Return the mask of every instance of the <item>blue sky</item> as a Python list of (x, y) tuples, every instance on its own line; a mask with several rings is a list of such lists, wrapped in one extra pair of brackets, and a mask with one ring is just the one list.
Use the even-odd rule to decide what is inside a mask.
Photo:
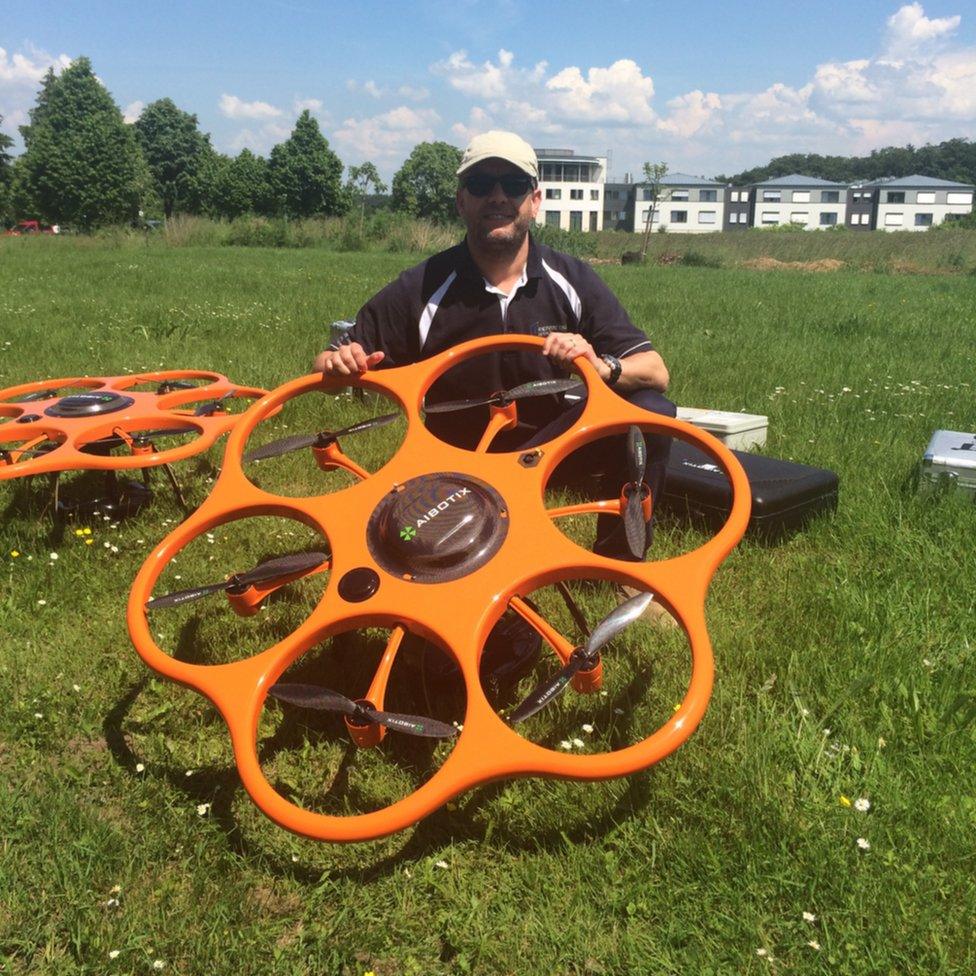
[(611, 154), (611, 174), (638, 173), (644, 160), (665, 160), (671, 170), (706, 175), (729, 174), (787, 152), (861, 154), (884, 145), (922, 144), (956, 136), (976, 138), (976, 10), (970, 1), (791, 4), (759, 0), (750, 5), (711, 2), (661, 3), (644, 0), (534, 0), (421, 0), (416, 3), (271, 1), (225, 4), (209, 0), (131, 3), (36, 0), (22, 5), (8, 1), (0, 7), (0, 113), (3, 130), (14, 137), (27, 116), (44, 70), (85, 54), (130, 121), (155, 98), (168, 97), (195, 115), (221, 152), (235, 153), (245, 146), (263, 154), (288, 135), (299, 111), (309, 107), (344, 164), (373, 160), (388, 180), (417, 142), (440, 138), (462, 146), (473, 133), (489, 128), (514, 128), (537, 146), (574, 148), (581, 153)]

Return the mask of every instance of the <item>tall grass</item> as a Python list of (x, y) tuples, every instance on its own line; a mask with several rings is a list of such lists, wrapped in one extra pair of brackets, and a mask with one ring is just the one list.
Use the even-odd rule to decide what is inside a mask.
[[(774, 273), (677, 265), (598, 268), (667, 358), (676, 402), (769, 415), (768, 453), (834, 469), (841, 478), (840, 511), (773, 548), (746, 540), (719, 571), (706, 611), (716, 654), (716, 688), (702, 727), (675, 755), (645, 773), (597, 785), (529, 780), (483, 787), (387, 841), (342, 847), (305, 842), (270, 825), (241, 792), (223, 724), (204, 699), (150, 675), (130, 647), (120, 614), (130, 581), (153, 544), (182, 516), (165, 492), (132, 521), (93, 523), (91, 535), (55, 534), (40, 508), (45, 486), (0, 482), (0, 966), (11, 974), (148, 973), (158, 959), (166, 973), (507, 974), (833, 973), (966, 974), (976, 971), (973, 835), (976, 785), (976, 686), (973, 679), (976, 505), (962, 497), (916, 494), (911, 475), (934, 428), (975, 429), (972, 365), (976, 277), (785, 271)], [(304, 372), (325, 341), (328, 321), (347, 316), (419, 255), (265, 247), (0, 240), (0, 387), (31, 379), (176, 366), (222, 370), (240, 382), (271, 387)], [(424, 777), (438, 756), (391, 741), (381, 750), (348, 754), (338, 727), (312, 721), (281, 728), (271, 709), (264, 752), (283, 789), (308, 790), (348, 809), (387, 798)], [(645, 631), (608, 673), (607, 700), (567, 696), (538, 727), (550, 746), (579, 737), (585, 751), (605, 747), (667, 715), (687, 676), (680, 635)], [(306, 615), (325, 582), (314, 576), (255, 619), (237, 620), (219, 600), (157, 623), (162, 645), (184, 655), (250, 654)], [(303, 545), (308, 528), (266, 518), (264, 528), (228, 527), (166, 569), (165, 585), (182, 586), (238, 569), (282, 544)], [(337, 427), (383, 406), (340, 396), (296, 406), (287, 433), (314, 425)], [(303, 455), (261, 475), (276, 492), (321, 494), (329, 485)], [(192, 501), (205, 498), (220, 452), (177, 466)], [(698, 545), (697, 529), (661, 522), (653, 557)], [(349, 447), (367, 467), (395, 448), (401, 426)], [(351, 681), (377, 648), (374, 634), (332, 666)], [(611, 598), (597, 591), (580, 597), (593, 615)], [(936, 235), (918, 235), (917, 245), (936, 247)], [(815, 246), (829, 235), (796, 235)]]

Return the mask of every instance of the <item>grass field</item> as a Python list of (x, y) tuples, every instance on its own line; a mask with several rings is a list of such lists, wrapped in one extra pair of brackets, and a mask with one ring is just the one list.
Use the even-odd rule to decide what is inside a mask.
[[(129, 643), (122, 614), (130, 583), (150, 549), (182, 516), (165, 492), (131, 521), (91, 523), (92, 533), (57, 536), (40, 510), (42, 486), (0, 485), (0, 973), (138, 973), (519, 974), (967, 974), (975, 971), (976, 690), (974, 646), (976, 504), (954, 496), (917, 496), (911, 476), (933, 430), (976, 428), (972, 348), (976, 337), (976, 278), (953, 269), (930, 275), (605, 265), (598, 269), (666, 357), (676, 403), (769, 414), (769, 454), (837, 470), (842, 485), (839, 511), (775, 547), (745, 541), (719, 570), (707, 607), (716, 660), (716, 692), (700, 729), (677, 753), (645, 773), (596, 785), (527, 780), (483, 788), (385, 841), (343, 846), (317, 844), (281, 831), (257, 812), (240, 786), (223, 723), (201, 697), (151, 676)], [(250, 248), (78, 245), (68, 240), (0, 240), (0, 388), (34, 379), (179, 367), (219, 370), (239, 382), (271, 388), (306, 371), (332, 320), (346, 317), (417, 255)], [(281, 738), (273, 775), (332, 811), (380, 806), (424, 779), (443, 755), (403, 741), (348, 757), (335, 723), (312, 723)], [(579, 736), (589, 752), (612, 746), (666, 716), (688, 673), (681, 638), (643, 628), (607, 700), (567, 696), (538, 731), (551, 745)], [(161, 626), (161, 644), (181, 653), (247, 655), (299, 622), (321, 592), (323, 577), (311, 577), (254, 621), (236, 621), (221, 602), (188, 606)], [(164, 581), (174, 587), (249, 565), (266, 553), (255, 535), (230, 529), (211, 544), (201, 539)], [(220, 450), (178, 467), (191, 499), (204, 499)], [(278, 488), (299, 493), (317, 477), (303, 458), (266, 476)], [(693, 529), (663, 522), (653, 554), (689, 549), (701, 540)], [(374, 406), (346, 398), (326, 405), (332, 427), (365, 416)], [(395, 426), (363, 449), (366, 462), (396, 446)], [(291, 428), (321, 416), (323, 404), (311, 402), (285, 418)], [(607, 593), (584, 598), (594, 616), (609, 606)], [(262, 540), (296, 530), (266, 520)], [(329, 790), (308, 779), (310, 768), (332, 777)], [(370, 634), (364, 656), (375, 654), (381, 634)], [(620, 704), (633, 725), (613, 724)]]

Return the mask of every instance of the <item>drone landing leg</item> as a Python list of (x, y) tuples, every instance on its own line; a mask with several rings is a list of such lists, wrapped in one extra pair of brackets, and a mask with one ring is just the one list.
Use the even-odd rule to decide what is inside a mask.
[[(177, 499), (185, 514), (189, 515), (190, 511), (179, 483), (172, 468), (169, 464), (163, 464), (162, 466), (165, 472)], [(143, 470), (148, 472), (148, 469)]]

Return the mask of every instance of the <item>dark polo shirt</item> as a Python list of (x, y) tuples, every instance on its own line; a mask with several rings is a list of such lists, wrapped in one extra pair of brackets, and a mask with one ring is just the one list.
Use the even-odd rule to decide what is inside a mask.
[[(651, 342), (633, 323), (615, 296), (588, 264), (536, 242), (530, 237), (525, 283), (513, 294), (504, 317), (500, 295), (487, 290), (486, 281), (472, 259), (465, 240), (404, 272), (364, 305), (348, 335), (368, 352), (382, 351), (386, 354), (380, 368), (400, 366), (428, 358), (458, 344), (479, 337), (507, 334), (545, 335), (552, 331), (578, 332), (589, 341), (598, 355), (609, 353), (619, 358), (653, 349)], [(478, 357), (452, 369), (427, 393), (428, 402), (485, 395), (535, 379), (547, 379), (563, 374), (540, 353), (514, 351)], [(536, 413), (534, 398), (519, 414)]]

